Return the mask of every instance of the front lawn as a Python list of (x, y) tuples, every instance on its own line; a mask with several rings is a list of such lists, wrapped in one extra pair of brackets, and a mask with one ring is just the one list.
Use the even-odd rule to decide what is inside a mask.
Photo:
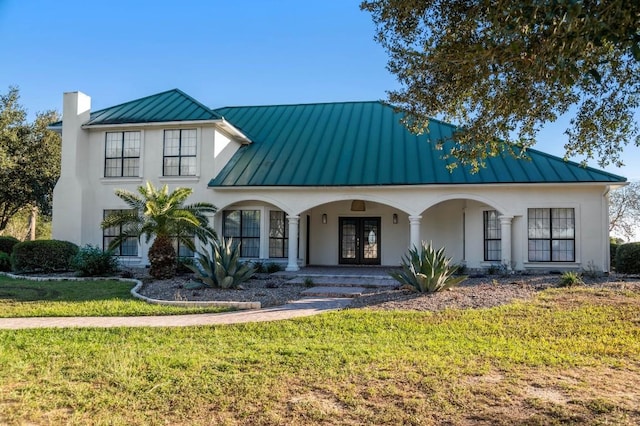
[(397, 311), (345, 310), (297, 320), (215, 327), (88, 329), (41, 329), (0, 332), (0, 424), (196, 424), (290, 425), (431, 424), (639, 424), (640, 418), (640, 297), (639, 293), (573, 288), (547, 291), (534, 300), (487, 309), (471, 310), (448, 310), (437, 313)]
[(42, 317), (65, 316), (125, 316), (148, 315), (170, 315), (191, 313), (218, 312), (229, 310), (224, 308), (189, 308), (155, 305), (133, 298), (129, 291), (135, 286), (132, 282), (108, 281), (101, 280), (95, 281), (46, 281), (42, 282), (17, 279), (0, 276), (0, 317)]

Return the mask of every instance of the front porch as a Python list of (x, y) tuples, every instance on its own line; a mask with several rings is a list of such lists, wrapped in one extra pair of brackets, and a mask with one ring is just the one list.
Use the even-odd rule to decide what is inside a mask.
[[(453, 262), (474, 269), (485, 269), (495, 264), (502, 264), (512, 268), (516, 266), (512, 260), (512, 217), (499, 212), (496, 207), (478, 200), (458, 198), (448, 199), (425, 207), (414, 214), (382, 202), (354, 198), (321, 203), (294, 215), (275, 204), (249, 200), (227, 206), (218, 213), (216, 222), (219, 234), (242, 241), (244, 259), (266, 263), (278, 263), (289, 272), (298, 272), (302, 266), (308, 275), (344, 275), (362, 276), (363, 266), (376, 266), (365, 270), (372, 276), (387, 275), (385, 268), (400, 266), (402, 257), (410, 247), (419, 247), (423, 241), (431, 242), (435, 247), (445, 247), (447, 256), (453, 258)], [(487, 225), (491, 225), (491, 235), (487, 234)], [(322, 269), (308, 268), (311, 264)], [(337, 266), (335, 273), (328, 272)]]

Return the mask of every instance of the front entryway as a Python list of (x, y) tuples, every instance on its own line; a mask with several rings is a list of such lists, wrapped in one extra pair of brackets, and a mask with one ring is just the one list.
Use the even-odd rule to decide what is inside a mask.
[(339, 264), (355, 264), (378, 265), (381, 263), (380, 252), (380, 225), (381, 221), (380, 217), (339, 217)]

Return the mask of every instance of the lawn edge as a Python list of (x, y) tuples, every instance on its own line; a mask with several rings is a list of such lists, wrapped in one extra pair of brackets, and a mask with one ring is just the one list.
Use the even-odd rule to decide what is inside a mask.
[(115, 277), (52, 277), (30, 276), (19, 275), (5, 272), (0, 272), (0, 276), (5, 276), (9, 278), (41, 282), (52, 281), (104, 281), (108, 280), (112, 281), (131, 282), (137, 284), (129, 291), (133, 297), (151, 304), (182, 307), (220, 307), (233, 308), (239, 310), (246, 310), (261, 309), (261, 302), (221, 301), (178, 301), (155, 299), (147, 297), (138, 293), (143, 284), (140, 280), (127, 278)]

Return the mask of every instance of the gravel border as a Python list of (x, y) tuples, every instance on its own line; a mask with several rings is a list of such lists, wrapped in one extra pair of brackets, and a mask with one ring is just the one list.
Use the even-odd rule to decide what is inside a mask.
[[(192, 274), (184, 274), (168, 280), (155, 280), (148, 276), (148, 271), (144, 269), (122, 271), (133, 278), (114, 277), (110, 278), (88, 278), (76, 277), (68, 273), (48, 276), (38, 276), (18, 275), (6, 273), (0, 274), (13, 278), (40, 281), (103, 280), (109, 279), (137, 283), (131, 292), (134, 297), (150, 303), (178, 306), (191, 306), (204, 307), (215, 306), (239, 309), (258, 309), (266, 307), (280, 306), (304, 298), (302, 292), (309, 288), (303, 285), (287, 283), (287, 279), (277, 275), (257, 274), (250, 280), (244, 283), (240, 289), (219, 289), (207, 288), (192, 290), (184, 287), (191, 281)], [(458, 286), (446, 291), (430, 294), (423, 294), (404, 289), (369, 289), (360, 297), (353, 299), (348, 309), (364, 308), (382, 310), (440, 311), (447, 309), (469, 309), (488, 308), (506, 304), (518, 300), (529, 300), (539, 292), (548, 288), (559, 287), (560, 275), (513, 274), (505, 276), (492, 275), (471, 277)], [(582, 277), (588, 287), (630, 291), (640, 293), (640, 276), (612, 275), (594, 278)]]

